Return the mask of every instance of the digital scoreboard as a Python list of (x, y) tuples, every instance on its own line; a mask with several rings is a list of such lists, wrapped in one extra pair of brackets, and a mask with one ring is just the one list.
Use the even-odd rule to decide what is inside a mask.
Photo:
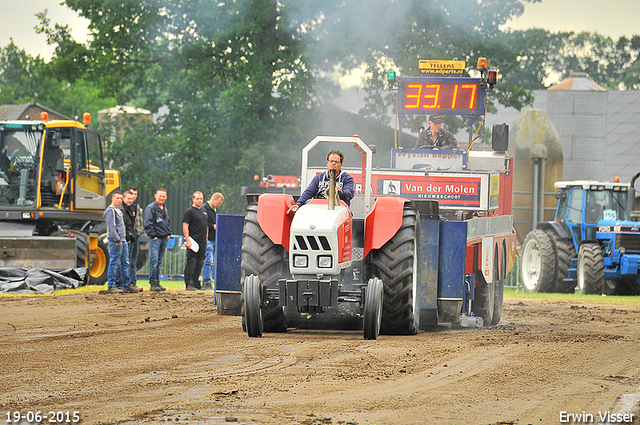
[(485, 106), (485, 82), (479, 78), (449, 77), (407, 77), (398, 79), (398, 114), (420, 114), (427, 115), (436, 113), (443, 114), (470, 115), (483, 115)]

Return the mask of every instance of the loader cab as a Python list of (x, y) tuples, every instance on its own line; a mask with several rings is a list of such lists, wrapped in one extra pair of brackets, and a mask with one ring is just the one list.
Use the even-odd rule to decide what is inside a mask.
[(38, 152), (44, 128), (38, 123), (23, 121), (0, 123), (0, 206), (17, 207), (27, 207), (35, 205), (37, 196), (37, 189), (36, 180), (38, 172)]
[(101, 210), (106, 207), (105, 178), (105, 169), (100, 137), (98, 133), (87, 129), (81, 124), (74, 121), (47, 123), (44, 145), (42, 151), (42, 168), (40, 194), (41, 207), (54, 207), (77, 210)]

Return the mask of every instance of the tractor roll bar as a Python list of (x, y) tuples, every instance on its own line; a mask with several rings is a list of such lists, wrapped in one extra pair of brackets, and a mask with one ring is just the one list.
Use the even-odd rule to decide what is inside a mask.
[(317, 136), (305, 146), (302, 151), (301, 190), (305, 190), (308, 184), (306, 172), (308, 167), (308, 160), (309, 152), (320, 143), (333, 143), (356, 144), (365, 152), (366, 156), (365, 187), (363, 188), (365, 196), (365, 215), (370, 211), (371, 203), (371, 196), (369, 188), (371, 187), (372, 156), (373, 152), (369, 146), (358, 136), (346, 137)]

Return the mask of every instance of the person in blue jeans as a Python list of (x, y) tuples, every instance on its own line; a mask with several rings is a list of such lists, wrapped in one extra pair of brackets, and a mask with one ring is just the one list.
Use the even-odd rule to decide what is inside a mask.
[(162, 291), (167, 290), (159, 284), (159, 275), (163, 259), (166, 251), (167, 243), (171, 236), (170, 219), (168, 211), (164, 204), (167, 198), (167, 194), (165, 188), (158, 188), (154, 196), (156, 200), (148, 205), (144, 212), (144, 228), (149, 240), (149, 282), (151, 291)]
[(224, 201), (224, 197), (220, 192), (216, 192), (211, 196), (210, 200), (204, 204), (204, 208), (207, 214), (208, 222), (208, 238), (206, 246), (205, 263), (203, 273), (203, 279), (202, 290), (213, 290), (212, 280), (214, 279), (215, 273), (215, 268), (214, 255), (216, 240), (216, 220), (217, 208), (221, 206)]
[[(138, 233), (137, 230), (140, 230), (140, 234), (144, 232), (143, 223), (143, 218), (138, 214), (141, 214), (140, 207), (135, 202), (136, 194), (129, 189), (123, 193), (123, 201), (120, 207), (124, 220), (126, 232), (126, 241), (128, 245), (128, 261), (123, 263), (121, 273), (126, 274), (130, 280), (130, 284), (138, 291), (142, 293), (143, 289), (137, 285), (137, 277), (136, 266), (139, 249)], [(135, 227), (139, 220), (140, 224), (139, 229)]]
[(128, 268), (128, 246), (126, 240), (126, 231), (122, 212), (119, 208), (122, 203), (123, 195), (119, 190), (115, 190), (112, 194), (111, 199), (111, 203), (105, 210), (103, 215), (106, 222), (109, 254), (108, 277), (108, 293), (137, 293), (138, 291), (132, 287), (128, 274), (120, 272), (124, 268)]

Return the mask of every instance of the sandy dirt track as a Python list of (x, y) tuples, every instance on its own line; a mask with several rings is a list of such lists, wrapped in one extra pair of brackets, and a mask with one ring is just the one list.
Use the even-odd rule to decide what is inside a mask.
[(599, 413), (636, 412), (640, 380), (640, 307), (506, 299), (502, 323), (497, 326), (480, 329), (443, 329), (411, 336), (382, 336), (376, 341), (364, 341), (360, 332), (291, 330), (282, 334), (266, 334), (261, 338), (250, 338), (242, 331), (240, 317), (217, 316), (211, 292), (171, 292), (118, 295), (99, 294), (30, 298), (0, 298), (0, 361), (2, 368), (0, 403), (3, 423), (16, 413), (41, 412), (51, 421), (50, 412), (78, 412), (82, 424), (196, 423), (291, 424), (562, 424), (562, 413), (593, 415), (594, 423), (599, 423)]

